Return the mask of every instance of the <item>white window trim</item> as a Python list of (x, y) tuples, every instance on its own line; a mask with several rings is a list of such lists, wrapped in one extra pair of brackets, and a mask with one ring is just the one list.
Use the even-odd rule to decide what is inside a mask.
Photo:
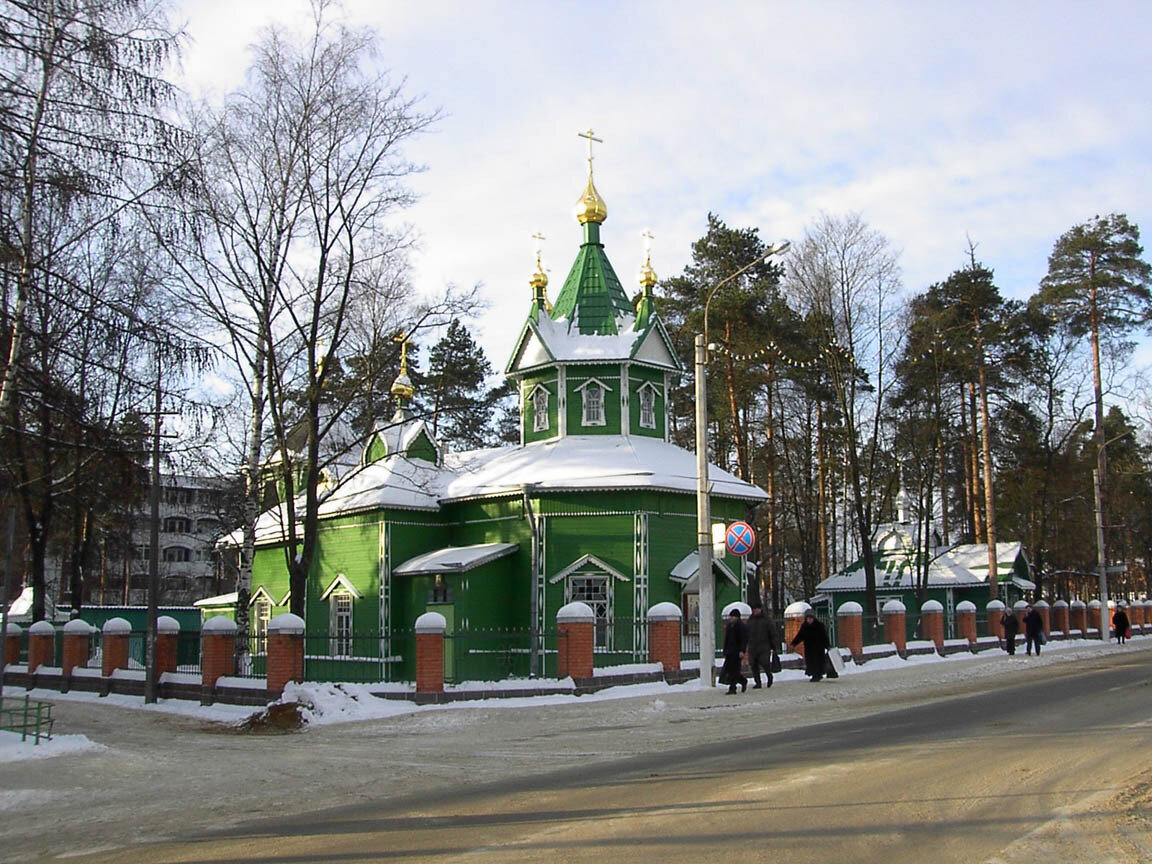
[(639, 403), (639, 424), (640, 428), (656, 430), (657, 426), (656, 417), (656, 400), (659, 395), (659, 389), (650, 382), (645, 382), (637, 391)]
[[(596, 643), (593, 649), (606, 650), (612, 650), (614, 641), (614, 605), (613, 601), (614, 589), (613, 572), (594, 565), (586, 569), (569, 572), (565, 577), (565, 603), (572, 602), (573, 598), (573, 580), (577, 579), (598, 581), (604, 584), (605, 603), (604, 632), (602, 641), (596, 633)], [(596, 619), (598, 624), (600, 619)]]
[[(551, 395), (549, 390), (541, 384), (537, 384), (528, 394), (528, 400), (532, 403), (533, 411), (533, 432), (548, 431), (550, 427), (548, 405)], [(542, 400), (544, 409), (541, 413), (537, 400), (537, 394), (542, 394)]]
[[(330, 655), (334, 657), (350, 657), (354, 654), (352, 636), (356, 595), (346, 589), (340, 588), (331, 592), (328, 598), (329, 606), (329, 627)], [(339, 630), (339, 624), (341, 616), (340, 607), (342, 599), (347, 601), (347, 633), (342, 635)]]

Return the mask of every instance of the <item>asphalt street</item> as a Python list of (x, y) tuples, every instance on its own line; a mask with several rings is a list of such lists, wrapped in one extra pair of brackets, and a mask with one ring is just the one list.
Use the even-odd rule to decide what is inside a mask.
[[(356, 801), (318, 811), (250, 822), (216, 832), (196, 832), (158, 844), (69, 859), (88, 862), (296, 862), (457, 861), (697, 861), (716, 855), (743, 861), (834, 862), (940, 862), (1060, 860), (1152, 861), (1152, 669), (1143, 650), (1061, 666), (908, 705), (821, 723), (817, 705), (808, 724), (766, 732), (762, 719), (741, 713), (739, 700), (699, 704), (700, 719), (681, 719), (699, 726), (701, 744), (652, 748), (650, 752), (487, 782), (463, 782), (422, 793), (366, 788)], [(710, 741), (708, 727), (722, 724), (725, 733)]]

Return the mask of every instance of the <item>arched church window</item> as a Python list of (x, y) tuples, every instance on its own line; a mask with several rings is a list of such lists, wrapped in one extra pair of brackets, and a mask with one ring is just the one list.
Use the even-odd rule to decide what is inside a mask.
[(549, 426), (548, 406), (549, 394), (547, 390), (542, 386), (538, 386), (533, 393), (531, 398), (533, 407), (533, 428), (536, 432), (548, 430)]
[(656, 429), (655, 399), (655, 393), (654, 388), (645, 386), (640, 389), (639, 394), (639, 424), (641, 428)]
[(583, 401), (583, 416), (582, 423), (586, 426), (605, 426), (603, 389), (598, 383), (590, 383), (582, 389)]

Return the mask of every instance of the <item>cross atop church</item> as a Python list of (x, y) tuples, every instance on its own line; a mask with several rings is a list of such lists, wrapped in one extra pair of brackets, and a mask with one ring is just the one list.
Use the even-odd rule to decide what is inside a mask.
[(652, 242), (654, 235), (650, 229), (645, 229), (641, 234), (644, 244), (644, 250), (646, 257), (650, 259)]
[(592, 164), (594, 159), (593, 148), (593, 142), (599, 143), (603, 143), (603, 139), (596, 136), (593, 130), (590, 128), (584, 132), (577, 132), (578, 136), (587, 139), (588, 143), (588, 153), (589, 173), (592, 174)]
[(393, 336), (393, 341), (399, 344), (401, 349), (401, 374), (407, 374), (407, 356), (410, 338), (410, 333), (401, 333)]
[(542, 242), (547, 239), (539, 230), (530, 236), (536, 241), (535, 246), (535, 250), (538, 261), (539, 261), (542, 253)]

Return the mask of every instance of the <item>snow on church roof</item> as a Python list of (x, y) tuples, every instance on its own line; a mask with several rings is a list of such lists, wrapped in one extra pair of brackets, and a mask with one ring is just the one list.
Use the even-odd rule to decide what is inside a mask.
[[(447, 482), (441, 496), (442, 500), (457, 500), (507, 492), (530, 486), (543, 490), (641, 489), (696, 492), (696, 455), (669, 443), (655, 438), (602, 435), (588, 436), (568, 436), (511, 448), (450, 454), (445, 461), (457, 474)], [(763, 500), (768, 496), (760, 489), (712, 465), (709, 476), (712, 494), (748, 500)]]
[(516, 552), (520, 548), (516, 543), (486, 543), (459, 547), (448, 547), (413, 557), (393, 569), (394, 575), (409, 575), (465, 572)]

